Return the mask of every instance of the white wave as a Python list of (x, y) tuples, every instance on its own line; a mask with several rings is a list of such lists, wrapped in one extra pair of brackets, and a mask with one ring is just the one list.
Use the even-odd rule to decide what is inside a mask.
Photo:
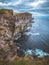
[(43, 52), (43, 50), (35, 48), (37, 49), (33, 50), (28, 49), (25, 51), (25, 55), (33, 55), (34, 57), (34, 55), (38, 57), (42, 57), (49, 56), (49, 54), (45, 52)]
[(35, 54), (39, 57), (49, 56), (49, 54), (45, 52), (43, 52), (43, 51), (39, 49), (35, 49)]
[(40, 33), (34, 33), (31, 35), (40, 35)]
[(40, 35), (40, 33), (36, 33), (28, 32), (24, 32), (24, 35)]
[(29, 27), (27, 27), (27, 29), (24, 30), (29, 30), (31, 28)]

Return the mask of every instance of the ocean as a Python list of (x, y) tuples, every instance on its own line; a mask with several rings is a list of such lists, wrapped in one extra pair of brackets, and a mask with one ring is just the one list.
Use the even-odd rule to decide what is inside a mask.
[[(34, 23), (33, 22), (31, 28), (28, 31), (25, 31), (20, 39), (18, 39), (18, 41), (17, 41), (20, 44), (18, 45), (22, 49), (26, 50), (27, 48), (28, 50), (32, 50), (32, 49), (35, 50), (36, 49), (36, 50), (39, 50), (39, 51), (42, 50), (43, 52), (45, 52), (45, 53), (49, 53), (49, 17), (48, 16), (45, 16), (45, 17), (36, 17), (34, 18)], [(40, 50), (39, 49), (40, 49)]]

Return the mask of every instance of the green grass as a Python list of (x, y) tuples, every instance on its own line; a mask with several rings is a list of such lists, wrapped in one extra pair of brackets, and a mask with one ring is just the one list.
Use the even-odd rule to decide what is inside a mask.
[(0, 9), (0, 14), (6, 14), (10, 13), (13, 14), (13, 10), (7, 9)]
[(8, 11), (5, 9), (0, 9), (0, 14), (6, 13)]
[(0, 61), (0, 65), (49, 65), (49, 58), (42, 58), (44, 59), (37, 58), (33, 60), (30, 59), (30, 58), (26, 60), (23, 58), (19, 58), (21, 59), (16, 59), (10, 62), (3, 60), (5, 61)]

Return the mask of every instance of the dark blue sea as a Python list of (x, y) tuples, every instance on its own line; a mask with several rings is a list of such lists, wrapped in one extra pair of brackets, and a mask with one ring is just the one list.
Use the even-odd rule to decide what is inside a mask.
[[(31, 28), (27, 31), (24, 32), (24, 35), (22, 35), (22, 37), (18, 41), (19, 42), (20, 46), (21, 49), (25, 49), (25, 50), (28, 49), (28, 51), (27, 52), (31, 53), (31, 51), (32, 49), (37, 51), (37, 53), (41, 53), (42, 54), (42, 52), (49, 53), (49, 16), (44, 16), (44, 17), (36, 17), (34, 18), (34, 23), (33, 22)], [(43, 51), (41, 52), (41, 51)]]

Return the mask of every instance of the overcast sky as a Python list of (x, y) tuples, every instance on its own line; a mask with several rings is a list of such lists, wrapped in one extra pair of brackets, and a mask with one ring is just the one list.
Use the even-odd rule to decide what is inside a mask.
[(36, 16), (45, 16), (49, 15), (49, 0), (0, 0), (0, 8), (9, 8), (14, 10), (14, 12), (29, 12), (35, 15)]

